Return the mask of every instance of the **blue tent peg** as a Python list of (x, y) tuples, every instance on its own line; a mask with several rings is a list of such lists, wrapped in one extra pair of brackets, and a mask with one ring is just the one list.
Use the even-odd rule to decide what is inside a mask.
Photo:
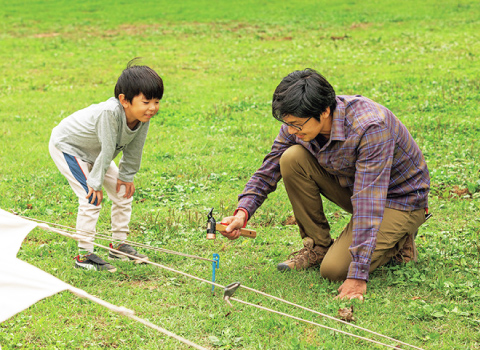
[[(220, 268), (219, 267), (219, 264), (220, 258), (219, 254), (214, 253), (213, 255), (212, 270), (212, 282), (215, 283), (215, 275), (216, 269)], [(212, 294), (214, 291), (214, 287), (215, 287), (212, 283)]]

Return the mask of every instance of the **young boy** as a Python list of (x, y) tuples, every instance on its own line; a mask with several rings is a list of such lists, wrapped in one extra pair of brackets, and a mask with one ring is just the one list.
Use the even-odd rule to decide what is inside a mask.
[[(139, 253), (129, 245), (122, 242), (127, 238), (132, 208), (133, 195), (135, 191), (133, 179), (140, 167), (142, 151), (146, 138), (150, 120), (158, 112), (159, 104), (164, 92), (163, 81), (154, 70), (146, 66), (134, 65), (132, 59), (118, 79), (114, 92), (115, 96), (102, 103), (92, 105), (76, 112), (63, 120), (53, 129), (49, 145), (49, 151), (57, 167), (66, 178), (78, 198), (79, 203), (76, 228), (88, 240), (78, 242), (79, 254), (75, 259), (75, 267), (79, 268), (115, 272), (116, 268), (93, 253), (94, 249), (93, 243), (96, 225), (99, 215), (103, 197), (102, 184), (112, 202), (111, 217), (112, 238), (120, 243), (109, 245), (115, 249), (137, 257), (136, 263), (149, 258)], [(129, 260), (127, 256), (109, 252), (109, 259)], [(113, 160), (121, 152), (123, 152), (118, 168)]]

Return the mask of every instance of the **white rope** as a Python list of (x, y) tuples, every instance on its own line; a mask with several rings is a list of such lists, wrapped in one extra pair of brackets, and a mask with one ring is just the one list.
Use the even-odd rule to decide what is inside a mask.
[(98, 304), (143, 324), (164, 334), (188, 345), (196, 349), (203, 350), (207, 350), (207, 349), (188, 340), (180, 336), (154, 324), (144, 319), (138, 317), (134, 315), (134, 311), (126, 308), (117, 306), (89, 294), (83, 290), (70, 286), (69, 290), (74, 294), (79, 297), (87, 299)]
[(93, 236), (99, 239), (126, 243), (130, 245), (146, 249), (162, 252), (164, 253), (177, 255), (195, 259), (207, 261), (211, 262), (215, 262), (214, 260), (201, 257), (178, 252), (162, 248), (156, 247), (141, 243), (132, 241), (125, 240), (115, 239), (110, 236), (104, 235), (104, 234), (91, 231), (84, 230), (71, 228), (71, 227), (55, 223), (53, 223), (33, 218), (17, 215), (20, 217), (28, 220), (32, 220), (36, 222), (63, 228), (65, 231), (84, 236), (84, 237)]
[(258, 308), (264, 310), (284, 316), (300, 321), (317, 326), (330, 330), (343, 334), (347, 335), (370, 342), (387, 347), (392, 348), (397, 348), (399, 347), (386, 344), (364, 337), (340, 330), (320, 324), (300, 318), (278, 311), (271, 309), (258, 305), (243, 301), (239, 299), (235, 298), (228, 298), (231, 300), (239, 302), (243, 304)]
[(370, 330), (351, 323), (345, 321), (328, 315), (306, 307), (288, 301), (251, 288), (243, 285), (238, 286), (240, 287), (273, 299), (304, 310), (314, 313), (326, 318), (345, 324), (349, 326), (372, 334), (377, 336), (382, 337), (391, 341), (397, 342), (404, 345), (420, 350), (425, 350), (415, 346), (387, 336)]
[[(175, 273), (177, 273), (196, 280), (210, 284), (220, 288), (224, 288), (224, 286), (213, 282), (208, 280), (203, 279), (187, 273), (180, 271), (174, 269), (148, 260), (146, 258), (142, 259), (124, 252), (119, 251), (109, 247), (93, 242), (92, 242), (94, 246), (96, 246), (110, 251), (116, 253), (121, 254), (133, 259), (141, 261), (145, 263), (153, 265)], [(59, 229), (52, 228), (47, 225), (40, 225), (38, 226), (49, 231), (55, 232), (78, 241), (83, 241), (83, 239), (75, 236), (69, 233), (63, 231)]]
[[(384, 335), (333, 317), (305, 307), (251, 288), (241, 285), (240, 287), (287, 304), (314, 313), (343, 324), (372, 334), (410, 347), (419, 350), (425, 350), (415, 346)], [(164, 269), (193, 279), (213, 285), (220, 288), (225, 288), (225, 286), (189, 274), (145, 259), (139, 259), (134, 256), (102, 245), (97, 243), (93, 242), (94, 245), (107, 250), (124, 255)], [(52, 228), (47, 225), (40, 225), (38, 226), (45, 229), (79, 241), (83, 241), (83, 239), (61, 230)], [(388, 347), (392, 347), (390, 345), (374, 341), (368, 338), (364, 338), (351, 333), (332, 328), (328, 328), (335, 331), (355, 337), (363, 339), (369, 339), (369, 340)], [(295, 319), (295, 316), (281, 313), (277, 311), (271, 310), (272, 312), (281, 314)], [(232, 300), (242, 302), (248, 305), (254, 305), (237, 299), (229, 298)], [(319, 324), (315, 324), (320, 326)]]

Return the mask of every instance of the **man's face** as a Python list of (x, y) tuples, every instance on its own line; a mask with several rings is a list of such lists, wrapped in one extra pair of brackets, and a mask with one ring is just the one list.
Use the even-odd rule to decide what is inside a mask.
[(283, 121), (287, 124), (289, 133), (294, 135), (306, 142), (309, 142), (316, 138), (320, 134), (321, 134), (328, 139), (330, 135), (332, 123), (332, 118), (330, 115), (330, 110), (329, 108), (320, 116), (320, 120), (316, 120), (315, 118), (310, 118), (308, 119), (296, 117), (292, 115), (288, 115), (283, 118)]

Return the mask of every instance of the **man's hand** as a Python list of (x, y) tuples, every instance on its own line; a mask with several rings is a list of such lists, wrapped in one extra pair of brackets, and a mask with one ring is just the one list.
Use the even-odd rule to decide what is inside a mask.
[(365, 280), (353, 279), (346, 279), (342, 285), (338, 289), (339, 295), (336, 296), (335, 299), (342, 299), (347, 298), (351, 300), (356, 298), (362, 301), (364, 300), (363, 296), (366, 292), (367, 288), (367, 283)]
[(236, 214), (235, 216), (225, 217), (227, 218), (222, 219), (221, 223), (227, 226), (226, 231), (221, 231), (221, 234), (231, 240), (234, 240), (239, 238), (241, 233), (239, 229), (243, 227), (245, 220), (246, 217), (244, 212), (239, 210)]
[(103, 199), (103, 192), (102, 190), (98, 191), (96, 191), (87, 184), (89, 192), (85, 198), (89, 199), (89, 203), (96, 205), (94, 204), (96, 199), (97, 201), (96, 206), (99, 206), (101, 203)]
[(133, 182), (125, 182), (119, 179), (117, 179), (117, 183), (116, 190), (117, 194), (120, 190), (120, 188), (123, 184), (125, 187), (125, 193), (123, 197), (125, 198), (129, 198), (132, 197), (135, 191), (135, 187)]

